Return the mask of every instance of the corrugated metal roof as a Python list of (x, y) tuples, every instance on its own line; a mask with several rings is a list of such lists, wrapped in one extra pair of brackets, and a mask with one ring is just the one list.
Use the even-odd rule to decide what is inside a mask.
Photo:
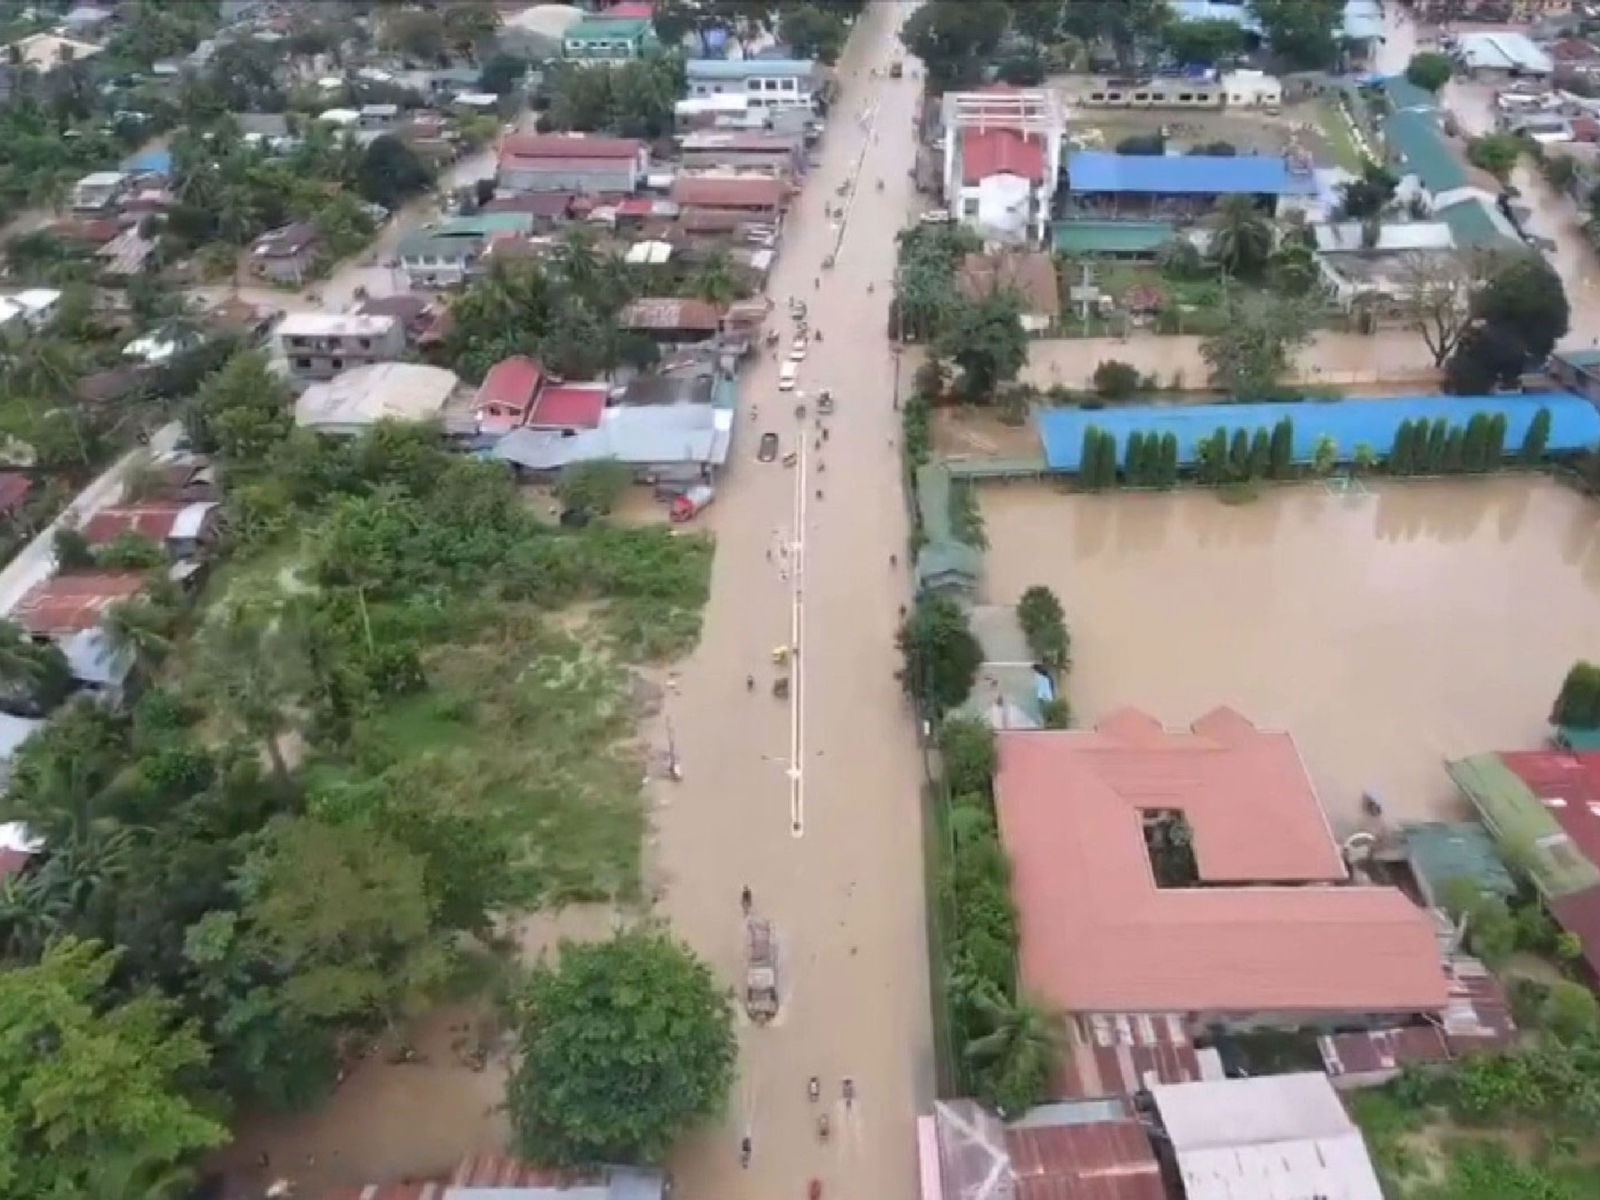
[(1188, 1200), (1384, 1200), (1363, 1141), (1326, 1076), (1316, 1071), (1291, 1074), (1152, 1087), (1151, 1097), (1172, 1144)]
[(1219, 428), (1271, 429), (1282, 417), (1294, 422), (1294, 460), (1310, 462), (1320, 436), (1333, 437), (1339, 461), (1349, 461), (1360, 443), (1372, 447), (1380, 456), (1388, 453), (1401, 422), (1442, 419), (1463, 426), (1475, 413), (1502, 414), (1507, 418), (1506, 446), (1516, 447), (1541, 407), (1549, 409), (1551, 420), (1550, 453), (1591, 449), (1600, 439), (1600, 415), (1589, 401), (1565, 391), (1488, 396), (1418, 396), (1362, 399), (1328, 402), (1274, 402), (1180, 406), (1140, 406), (1093, 410), (1056, 408), (1040, 412), (1036, 418), (1049, 470), (1076, 471), (1079, 465), (1084, 431), (1091, 425), (1115, 437), (1120, 451), (1130, 433), (1174, 433), (1178, 440), (1180, 464), (1191, 465), (1197, 460), (1199, 442)]
[(1447, 881), (1456, 878), (1469, 879), (1481, 890), (1510, 898), (1516, 893), (1517, 887), (1486, 830), (1478, 822), (1417, 822), (1404, 825), (1402, 830), (1408, 850), (1412, 870), (1423, 879), (1424, 888), (1436, 898)]
[(1583, 854), (1553, 813), (1497, 754), (1489, 753), (1447, 763), (1447, 772), (1467, 800), (1474, 805), (1485, 824), (1501, 843), (1517, 846), (1528, 858), (1528, 869), (1541, 891), (1551, 899), (1600, 887), (1600, 869)]
[(1311, 171), (1293, 171), (1283, 156), (1131, 155), (1097, 151), (1076, 151), (1068, 157), (1069, 190), (1080, 193), (1114, 193), (1212, 195), (1263, 195), (1314, 194), (1316, 185)]
[(1147, 715), (1125, 708), (1089, 730), (1000, 733), (996, 790), (1000, 831), (1013, 868), (1012, 891), (1021, 921), (1021, 976), (1025, 987), (1070, 1013), (1440, 1011), (1446, 1003), (1446, 985), (1431, 924), (1397, 889), (1360, 886), (1252, 886), (1156, 887), (1141, 829), (1141, 813), (1147, 808), (1178, 809), (1188, 818), (1201, 881), (1257, 885), (1343, 881), (1346, 870), (1294, 743), (1287, 733), (1259, 729), (1234, 711), (1219, 707), (1184, 731), (1166, 730)]
[(1167, 222), (1098, 220), (1064, 220), (1053, 223), (1054, 248), (1058, 254), (1133, 253), (1153, 253), (1176, 235), (1175, 225)]
[(716, 467), (726, 460), (729, 437), (729, 414), (706, 404), (620, 406), (606, 410), (599, 427), (570, 436), (518, 429), (498, 442), (491, 454), (529, 470), (557, 470), (570, 463), (610, 458), (635, 466), (697, 464)]
[(1015, 1200), (1165, 1200), (1165, 1188), (1149, 1136), (1137, 1121), (1125, 1120), (1086, 1124), (1040, 1125), (1005, 1130), (1005, 1142), (1016, 1181)]
[(1470, 182), (1466, 169), (1447, 142), (1438, 127), (1434, 112), (1403, 110), (1391, 113), (1384, 126), (1385, 137), (1389, 150), (1400, 157), (1403, 173), (1414, 174), (1429, 192), (1437, 193), (1465, 186)]
[(809, 77), (817, 71), (816, 60), (804, 59), (690, 59), (685, 65), (686, 79), (723, 80), (743, 79), (753, 76), (784, 76)]

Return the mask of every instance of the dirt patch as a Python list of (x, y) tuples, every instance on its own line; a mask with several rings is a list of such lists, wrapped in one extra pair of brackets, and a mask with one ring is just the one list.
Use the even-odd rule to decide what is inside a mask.
[(1001, 421), (993, 409), (965, 407), (940, 408), (933, 413), (932, 432), (935, 456), (950, 458), (1004, 458), (1037, 457), (1043, 452), (1031, 420), (1021, 426), (1009, 425)]

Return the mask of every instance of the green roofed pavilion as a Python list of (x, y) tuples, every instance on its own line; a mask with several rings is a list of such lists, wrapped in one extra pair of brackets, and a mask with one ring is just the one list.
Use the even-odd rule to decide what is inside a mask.
[(1543, 894), (1554, 899), (1600, 886), (1600, 871), (1583, 854), (1539, 798), (1495, 753), (1488, 753), (1447, 763), (1447, 772), (1507, 854), (1520, 864), (1523, 860)]
[(1150, 221), (1065, 220), (1054, 223), (1053, 237), (1055, 253), (1072, 256), (1083, 255), (1100, 255), (1122, 257), (1153, 257), (1164, 244), (1176, 236), (1176, 228), (1171, 222)]

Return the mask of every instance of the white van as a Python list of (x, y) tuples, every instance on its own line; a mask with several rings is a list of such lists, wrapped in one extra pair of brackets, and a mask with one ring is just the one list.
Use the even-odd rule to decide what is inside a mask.
[(794, 361), (787, 361), (782, 364), (778, 385), (778, 389), (785, 392), (794, 390), (796, 384), (799, 367), (799, 363)]

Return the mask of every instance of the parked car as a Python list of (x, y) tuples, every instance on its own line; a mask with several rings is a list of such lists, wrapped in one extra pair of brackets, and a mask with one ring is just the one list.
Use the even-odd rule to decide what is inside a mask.
[(779, 440), (777, 435), (771, 431), (761, 435), (758, 448), (758, 462), (769, 463), (776, 458), (779, 447)]

